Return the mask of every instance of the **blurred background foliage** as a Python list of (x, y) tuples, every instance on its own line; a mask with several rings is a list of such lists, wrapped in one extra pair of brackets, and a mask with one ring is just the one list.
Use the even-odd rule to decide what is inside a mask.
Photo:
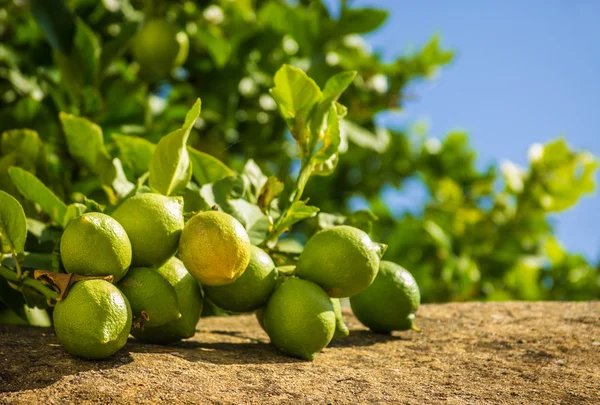
[[(322, 87), (329, 76), (349, 69), (359, 73), (339, 101), (349, 109), (343, 122), (339, 164), (332, 176), (311, 178), (306, 190), (310, 203), (322, 209), (315, 219), (294, 228), (288, 240), (303, 243), (316, 228), (344, 221), (365, 228), (377, 216), (371, 230), (374, 239), (390, 244), (385, 257), (410, 269), (420, 285), (424, 302), (475, 300), (583, 300), (600, 298), (600, 266), (565, 250), (556, 239), (548, 216), (573, 206), (583, 196), (593, 191), (597, 160), (587, 152), (571, 150), (564, 139), (530, 147), (528, 168), (508, 163), (479, 170), (466, 133), (449, 133), (443, 141), (428, 137), (427, 131), (417, 124), (407, 128), (378, 127), (377, 115), (400, 108), (411, 98), (406, 86), (417, 80), (431, 80), (454, 56), (436, 36), (416, 51), (388, 63), (370, 49), (362, 35), (378, 29), (386, 21), (387, 11), (373, 8), (353, 8), (350, 1), (341, 1), (341, 13), (333, 17), (322, 1), (237, 0), (172, 2), (161, 0), (0, 0), (0, 188), (15, 196), (31, 217), (38, 215), (36, 207), (22, 198), (8, 177), (8, 167), (17, 165), (35, 174), (64, 201), (85, 203), (84, 195), (104, 203), (113, 198), (102, 185), (118, 179), (121, 166), (111, 178), (93, 172), (67, 147), (58, 112), (82, 115), (101, 126), (106, 148), (102, 155), (120, 157), (124, 174), (132, 181), (146, 171), (137, 158), (144, 149), (150, 156), (155, 142), (182, 123), (188, 108), (200, 95), (203, 109), (188, 143), (193, 147), (216, 157), (240, 172), (248, 159), (253, 159), (265, 174), (291, 180), (299, 168), (296, 145), (267, 90), (273, 86), (273, 74), (285, 63), (304, 69)], [(401, 212), (383, 197), (385, 192), (415, 181), (422, 183), (430, 195), (420, 212)], [(35, 131), (17, 138), (9, 130), (26, 127)], [(358, 197), (369, 210), (354, 211), (352, 201)]]

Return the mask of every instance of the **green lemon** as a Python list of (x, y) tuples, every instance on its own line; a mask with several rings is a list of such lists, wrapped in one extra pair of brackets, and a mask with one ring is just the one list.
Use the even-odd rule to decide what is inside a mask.
[(187, 35), (183, 32), (178, 32), (174, 26), (162, 19), (154, 19), (145, 23), (142, 28), (133, 39), (131, 45), (131, 49), (134, 59), (140, 64), (140, 75), (149, 79), (158, 79), (163, 78), (169, 74), (174, 68), (183, 64), (187, 58), (189, 47), (189, 41)]
[(296, 269), (297, 276), (314, 282), (324, 288), (331, 297), (339, 298), (354, 296), (369, 286), (376, 276), (381, 256), (385, 250), (386, 245), (374, 243), (366, 233), (356, 228), (348, 226), (338, 226), (323, 230), (314, 235), (307, 243), (299, 258)]
[(207, 296), (214, 304), (223, 309), (235, 312), (251, 312), (261, 307), (265, 304), (275, 287), (277, 276), (275, 266), (270, 256), (258, 247), (251, 246), (250, 262), (241, 276), (231, 284), (220, 286), (204, 286), (204, 291)]
[(373, 283), (365, 290), (357, 295), (350, 298), (350, 302), (353, 312), (360, 322), (375, 332), (386, 333), (396, 330), (405, 330), (412, 329), (418, 331), (414, 324), (416, 314), (420, 301), (420, 291), (414, 278), (407, 270), (397, 264), (387, 261), (381, 261), (379, 272)]
[(265, 308), (263, 320), (265, 329), (274, 345), (288, 354), (307, 360), (313, 360), (316, 354), (328, 345), (334, 334), (336, 327), (336, 319), (332, 303), (326, 292), (319, 286), (309, 281), (293, 277), (286, 277), (272, 295)]
[(196, 326), (199, 320), (203, 305), (203, 300), (202, 291), (197, 281), (188, 273), (183, 264), (179, 259), (173, 257), (155, 271), (167, 280), (174, 288), (176, 293), (179, 312), (182, 314), (180, 318), (166, 323), (158, 327), (152, 327), (146, 326), (142, 329), (138, 328), (134, 328), (131, 332), (133, 336), (142, 341), (161, 344), (166, 344), (175, 342), (179, 340), (191, 337), (195, 334)]
[(71, 354), (90, 359), (100, 359), (110, 356), (115, 353), (126, 344), (132, 322), (132, 312), (127, 299), (115, 286), (105, 280), (86, 280), (75, 283), (70, 289), (66, 298), (58, 302), (53, 313), (54, 330), (61, 345)]
[(251, 245), (249, 237), (243, 225), (230, 215), (219, 211), (208, 211), (199, 213), (190, 219), (185, 226), (180, 239), (179, 255), (189, 272), (204, 286), (219, 286), (232, 283), (241, 276), (248, 265), (250, 260)]
[(177, 296), (175, 288), (160, 274), (155, 269), (143, 268), (131, 268), (127, 275), (116, 285), (125, 295), (131, 305), (133, 315), (136, 319), (143, 318), (143, 327), (156, 327), (181, 318), (181, 314), (179, 310)]
[(334, 336), (334, 338), (340, 338), (348, 336), (350, 332), (344, 321), (342, 311), (340, 300), (336, 298), (331, 298), (336, 320), (336, 326)]
[(124, 228), (115, 220), (109, 216), (101, 213), (86, 213), (72, 220), (65, 229), (60, 242), (60, 253), (63, 266), (67, 272), (90, 276), (114, 276), (115, 281), (120, 280), (126, 273), (132, 259), (132, 246)]
[(181, 232), (184, 226), (183, 209), (183, 203), (181, 197), (168, 197), (151, 193), (136, 195), (126, 200), (111, 215), (122, 225), (130, 239), (132, 248), (132, 265), (136, 267), (149, 267), (161, 264), (174, 255), (177, 250)]

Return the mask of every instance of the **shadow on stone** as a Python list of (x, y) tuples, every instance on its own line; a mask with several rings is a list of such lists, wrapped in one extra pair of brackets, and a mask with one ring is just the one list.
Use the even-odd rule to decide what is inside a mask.
[(371, 346), (377, 344), (401, 340), (408, 340), (396, 335), (390, 334), (382, 334), (373, 332), (369, 330), (360, 329), (362, 330), (351, 330), (349, 336), (335, 339), (330, 343), (329, 347), (360, 347)]
[(132, 357), (125, 349), (106, 359), (100, 360), (85, 360), (68, 354), (59, 344), (51, 328), (38, 328), (26, 326), (0, 325), (0, 335), (10, 336), (11, 340), (2, 340), (0, 347), (0, 392), (18, 391), (45, 387), (53, 384), (64, 376), (73, 375), (84, 372), (99, 372), (120, 367), (133, 361)]
[[(138, 342), (131, 338), (125, 349), (135, 353), (149, 353), (168, 354), (192, 362), (207, 362), (207, 363), (228, 365), (237, 364), (282, 364), (302, 362), (301, 360), (289, 357), (272, 345), (256, 339), (248, 338), (252, 342), (200, 342), (192, 340), (183, 341), (167, 345), (158, 345)], [(229, 335), (236, 332), (223, 332)], [(220, 333), (212, 331), (211, 333)]]

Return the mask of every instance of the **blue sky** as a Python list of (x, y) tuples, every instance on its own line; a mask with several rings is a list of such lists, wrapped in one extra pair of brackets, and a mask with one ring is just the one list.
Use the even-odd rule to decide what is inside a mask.
[[(460, 128), (468, 131), (474, 148), (478, 151), (481, 168), (488, 163), (509, 160), (526, 166), (528, 148), (534, 142), (545, 142), (563, 135), (573, 147), (588, 150), (600, 157), (600, 23), (600, 1), (590, 0), (471, 1), (461, 0), (446, 2), (427, 0), (364, 0), (351, 2), (355, 7), (376, 6), (391, 10), (391, 17), (378, 32), (367, 37), (373, 48), (390, 58), (425, 44), (432, 34), (440, 33), (444, 47), (457, 51), (455, 61), (443, 70), (438, 80), (412, 85), (418, 100), (406, 102), (403, 114), (397, 121), (407, 124), (422, 119), (429, 121), (429, 135), (441, 138), (451, 130)], [(590, 259), (597, 259), (600, 253), (600, 197), (594, 195), (585, 198), (575, 207), (556, 216), (554, 222), (559, 237), (570, 250), (583, 253)], [(404, 198), (410, 199), (419, 194), (418, 187), (410, 187)]]

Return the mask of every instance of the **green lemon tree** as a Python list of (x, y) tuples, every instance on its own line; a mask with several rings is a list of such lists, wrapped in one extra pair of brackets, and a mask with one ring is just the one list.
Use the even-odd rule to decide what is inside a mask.
[[(532, 147), (528, 166), (522, 168), (509, 164), (480, 171), (466, 133), (451, 133), (438, 144), (419, 127), (383, 128), (375, 121), (378, 113), (403, 108), (409, 83), (430, 78), (452, 60), (453, 53), (443, 48), (437, 35), (415, 51), (388, 62), (371, 50), (362, 36), (378, 29), (387, 19), (387, 11), (374, 8), (353, 8), (348, 1), (340, 1), (340, 14), (333, 14), (321, 0), (290, 2), (281, 0), (192, 2), (151, 1), (83, 2), (59, 0), (8, 2), (0, 10), (0, 236), (2, 244), (0, 275), (0, 314), (16, 314), (24, 322), (48, 324), (48, 314), (30, 308), (43, 308), (59, 294), (33, 278), (33, 269), (63, 271), (57, 249), (63, 229), (73, 219), (88, 211), (112, 214), (128, 197), (150, 191), (171, 198), (183, 197), (183, 213), (198, 213), (214, 206), (236, 218), (244, 226), (252, 243), (266, 250), (278, 266), (295, 263), (306, 241), (318, 230), (341, 224), (355, 226), (389, 245), (384, 258), (410, 270), (420, 286), (423, 301), (530, 299), (590, 299), (600, 296), (599, 265), (566, 251), (554, 235), (550, 216), (569, 208), (594, 190), (597, 160), (585, 151), (574, 151), (563, 139)], [(431, 196), (418, 213), (397, 213), (381, 199), (384, 188), (400, 189), (412, 179), (423, 183)], [(161, 37), (168, 48), (151, 62), (143, 34), (161, 27), (169, 34)], [(371, 211), (350, 212), (347, 201), (356, 196), (364, 197)]]

